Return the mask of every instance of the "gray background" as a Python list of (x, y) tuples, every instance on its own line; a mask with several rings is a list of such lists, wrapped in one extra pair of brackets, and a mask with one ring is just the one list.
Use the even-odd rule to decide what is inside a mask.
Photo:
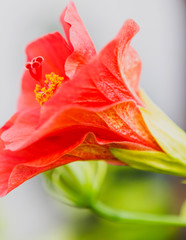
[[(100, 50), (106, 43), (112, 39), (127, 18), (132, 18), (140, 25), (141, 29), (135, 38), (132, 43), (139, 53), (143, 63), (143, 67), (141, 79), (141, 85), (156, 103), (180, 126), (185, 129), (186, 125), (185, 119), (186, 115), (185, 98), (185, 64), (186, 56), (185, 52), (186, 30), (185, 26), (186, 18), (186, 2), (182, 0), (94, 0), (76, 0), (75, 3), (79, 13), (94, 42), (97, 49)], [(68, 1), (60, 0), (15, 0), (0, 0), (0, 81), (1, 85), (0, 104), (0, 121), (1, 125), (13, 114), (16, 108), (16, 100), (19, 94), (20, 82), (25, 60), (24, 49), (27, 43), (42, 35), (56, 30), (61, 31), (59, 20), (59, 16)], [(50, 233), (52, 229), (61, 226), (66, 226), (60, 221), (66, 221), (65, 208), (60, 212), (59, 209), (47, 195), (42, 188), (40, 176), (28, 181), (7, 196), (0, 200), (0, 216), (5, 232), (5, 240), (34, 240), (46, 233)]]

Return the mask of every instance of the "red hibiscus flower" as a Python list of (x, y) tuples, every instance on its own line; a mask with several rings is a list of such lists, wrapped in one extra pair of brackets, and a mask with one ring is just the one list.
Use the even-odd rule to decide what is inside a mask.
[(111, 153), (109, 149), (114, 148), (128, 149), (144, 151), (163, 152), (147, 128), (139, 108), (145, 105), (140, 97), (138, 84), (141, 70), (141, 62), (137, 53), (130, 45), (131, 38), (139, 31), (138, 25), (132, 20), (127, 20), (116, 37), (97, 54), (91, 40), (72, 2), (70, 2), (62, 14), (60, 20), (66, 36), (66, 40), (58, 31), (38, 39), (27, 46), (26, 50), (27, 58), (26, 69), (23, 75), (21, 93), (19, 99), (17, 113), (1, 128), (0, 157), (0, 195), (3, 196), (25, 181), (42, 172), (78, 160), (105, 160), (109, 162), (120, 162)]

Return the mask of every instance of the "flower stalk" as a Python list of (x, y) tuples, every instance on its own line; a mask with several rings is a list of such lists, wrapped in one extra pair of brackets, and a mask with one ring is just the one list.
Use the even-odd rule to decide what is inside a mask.
[(186, 217), (179, 216), (175, 215), (161, 215), (145, 213), (140, 213), (117, 210), (110, 208), (102, 203), (98, 201), (99, 202), (94, 202), (91, 206), (91, 210), (96, 214), (101, 217), (110, 221), (121, 223), (136, 224), (158, 225), (176, 226), (179, 227), (186, 227)]

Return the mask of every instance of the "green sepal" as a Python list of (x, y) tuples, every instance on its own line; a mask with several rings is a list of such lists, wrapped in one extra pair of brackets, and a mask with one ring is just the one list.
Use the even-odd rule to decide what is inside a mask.
[(147, 108), (145, 109), (141, 107), (140, 110), (146, 124), (148, 128), (152, 135), (160, 146), (164, 151), (165, 152), (172, 157), (179, 159), (181, 161), (186, 164), (186, 135), (184, 131), (180, 128), (170, 119), (154, 104), (152, 102), (142, 90), (140, 94), (140, 95)]
[(173, 158), (166, 154), (161, 152), (151, 151), (140, 151), (132, 150), (120, 149), (112, 148), (111, 151), (114, 156), (125, 163), (134, 168), (146, 171), (148, 171), (165, 174), (169, 174), (186, 177), (186, 164), (183, 163), (177, 159)]
[(147, 108), (140, 107), (140, 110), (146, 124), (150, 132), (162, 150), (162, 152), (154, 151), (140, 151), (134, 150), (118, 149), (112, 148), (111, 151), (114, 156), (120, 160), (128, 164), (132, 167), (142, 170), (155, 172), (159, 173), (176, 175), (181, 176), (186, 176), (186, 136), (185, 132), (181, 129), (171, 120), (157, 107), (150, 100), (142, 90), (140, 95)]

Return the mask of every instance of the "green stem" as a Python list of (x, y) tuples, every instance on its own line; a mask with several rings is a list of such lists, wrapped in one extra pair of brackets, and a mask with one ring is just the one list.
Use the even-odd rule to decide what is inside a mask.
[(100, 202), (96, 202), (92, 204), (91, 209), (92, 211), (101, 217), (114, 222), (125, 223), (132, 223), (154, 225), (158, 225), (177, 226), (185, 226), (186, 228), (186, 218), (180, 216), (172, 215), (159, 215), (144, 213), (139, 213), (131, 212), (116, 210), (110, 208), (104, 205), (104, 204)]

